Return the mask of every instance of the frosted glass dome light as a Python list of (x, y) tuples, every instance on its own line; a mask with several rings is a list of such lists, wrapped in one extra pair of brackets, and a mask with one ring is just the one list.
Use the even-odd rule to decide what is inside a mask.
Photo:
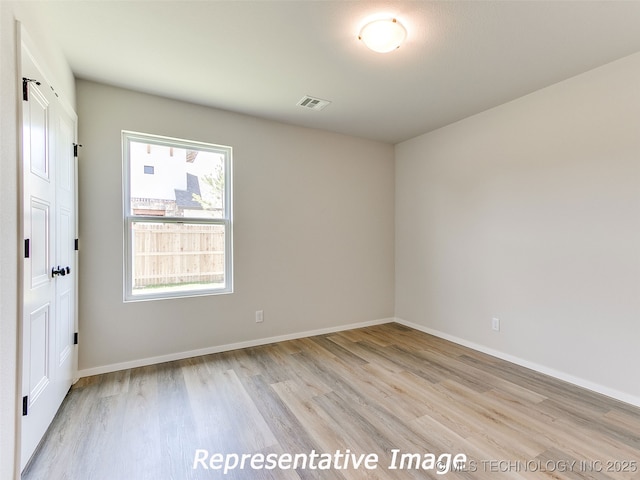
[(387, 53), (399, 48), (402, 43), (406, 38), (407, 32), (404, 26), (394, 18), (382, 19), (372, 21), (363, 26), (361, 30), (358, 38), (363, 41), (368, 48), (376, 52), (383, 53)]

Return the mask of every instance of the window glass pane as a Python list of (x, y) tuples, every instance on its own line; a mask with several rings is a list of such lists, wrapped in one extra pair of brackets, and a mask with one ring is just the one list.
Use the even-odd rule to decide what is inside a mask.
[(124, 301), (133, 301), (208, 294), (232, 293), (233, 289), (231, 247), (231, 175), (232, 147), (141, 133), (123, 131), (125, 263)]
[(225, 158), (223, 153), (213, 151), (174, 147), (131, 140), (129, 144), (130, 192), (130, 214), (134, 215), (194, 218), (225, 218)]
[(225, 225), (215, 224), (163, 223), (132, 222), (132, 232), (133, 274), (132, 295), (140, 295), (174, 293), (188, 291), (211, 290), (225, 288)]

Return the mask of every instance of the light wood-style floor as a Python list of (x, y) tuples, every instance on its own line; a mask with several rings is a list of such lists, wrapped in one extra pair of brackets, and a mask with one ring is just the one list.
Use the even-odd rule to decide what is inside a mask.
[[(26, 480), (259, 479), (480, 478), (640, 479), (640, 409), (613, 400), (397, 324), (387, 324), (84, 378), (73, 387), (22, 479)], [(192, 469), (198, 448), (211, 454), (273, 454), (279, 460), (285, 454), (325, 454), (346, 453), (378, 455), (377, 468), (327, 469), (251, 469), (249, 465), (229, 471)], [(427, 454), (462, 453), (468, 456), (467, 471), (440, 475), (427, 468), (390, 469), (394, 449), (429, 459)]]

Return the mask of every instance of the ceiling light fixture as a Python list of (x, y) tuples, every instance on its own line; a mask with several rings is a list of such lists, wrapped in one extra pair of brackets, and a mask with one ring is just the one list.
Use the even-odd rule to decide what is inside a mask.
[(406, 38), (407, 32), (404, 26), (394, 18), (388, 18), (375, 20), (368, 23), (363, 26), (358, 37), (370, 49), (376, 52), (383, 53), (387, 53), (399, 48), (402, 43)]

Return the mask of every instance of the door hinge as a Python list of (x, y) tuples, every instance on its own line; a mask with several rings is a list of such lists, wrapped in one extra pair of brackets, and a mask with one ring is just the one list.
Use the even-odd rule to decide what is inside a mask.
[(78, 158), (78, 148), (83, 146), (80, 144), (73, 143), (73, 153), (74, 157)]
[(37, 85), (41, 85), (42, 84), (38, 81), (34, 79), (30, 79), (25, 77), (22, 78), (23, 84), (23, 98), (24, 102), (29, 100), (28, 84), (32, 82), (33, 82)]
[(74, 250), (77, 251), (79, 250), (79, 239), (76, 238), (74, 242)]
[(22, 414), (23, 416), (27, 416), (28, 412), (28, 396), (23, 396), (22, 403)]
[(78, 344), (78, 332), (75, 332), (74, 335), (73, 340), (73, 344), (76, 345)]
[(30, 258), (30, 239), (25, 239), (24, 242), (24, 257), (26, 258)]

